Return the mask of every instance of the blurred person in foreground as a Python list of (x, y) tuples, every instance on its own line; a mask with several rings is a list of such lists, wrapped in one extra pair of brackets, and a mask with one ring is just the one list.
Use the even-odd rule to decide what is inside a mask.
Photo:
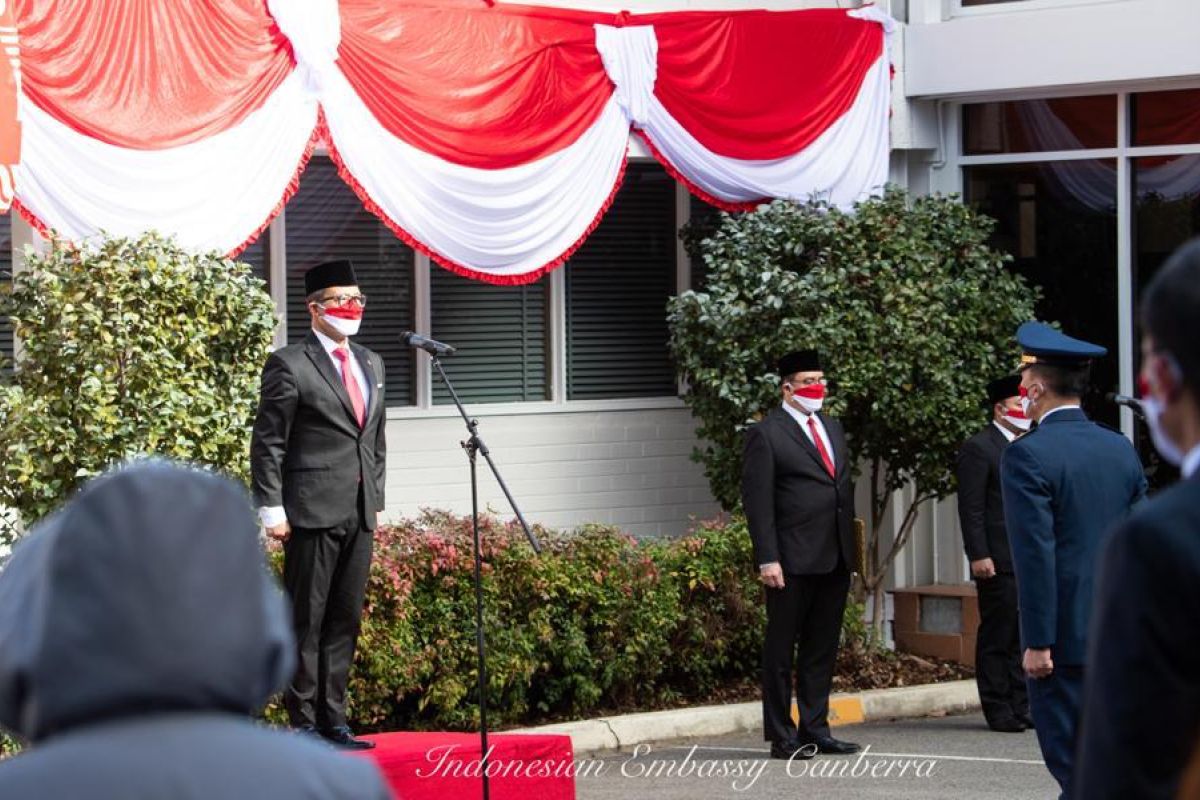
[[(1200, 641), (1196, 638), (1200, 627), (1200, 238), (1179, 249), (1151, 281), (1143, 296), (1140, 392), (1153, 442), (1163, 459), (1181, 469), (1182, 480), (1137, 509), (1112, 536), (1099, 563), (1076, 779), (1079, 798), (1145, 798), (1200, 797)], [(1191, 755), (1197, 755), (1190, 788), (1184, 790), (1181, 780)]]
[(1139, 458), (1128, 440), (1118, 432), (1089, 420), (1079, 405), (1089, 383), (1090, 362), (1108, 353), (1104, 347), (1070, 337), (1041, 322), (1026, 322), (1017, 331), (1017, 343), (1023, 348), (1020, 393), (1025, 412), (1038, 426), (1009, 445), (1001, 458), (1001, 480), (1006, 526), (1017, 580), (1019, 620), (1030, 708), (1045, 763), (1066, 798), (1076, 797), (1071, 784), (1086, 657), (1096, 559), (1109, 534), (1146, 492), (1146, 482)]
[(389, 798), (376, 768), (368, 761), (348, 758), (318, 740), (269, 728), (248, 718), (286, 684), (294, 664), (294, 646), (284, 599), (268, 575), (254, 514), (244, 489), (206, 471), (150, 460), (112, 472), (91, 482), (67, 505), (33, 529), (18, 545), (0, 575), (0, 725), (28, 741), (29, 749), (0, 763), (0, 795), (4, 800), (209, 799)]

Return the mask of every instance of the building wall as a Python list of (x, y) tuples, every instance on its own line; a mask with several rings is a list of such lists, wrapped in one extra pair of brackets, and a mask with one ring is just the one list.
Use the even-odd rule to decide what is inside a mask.
[[(719, 513), (700, 465), (689, 460), (695, 443), (693, 418), (681, 401), (663, 400), (621, 410), (610, 408), (559, 408), (547, 411), (487, 412), (477, 414), (481, 433), (502, 476), (528, 521), (568, 529), (589, 522), (614, 524), (637, 536), (684, 534), (694, 519), (710, 518)], [(470, 509), (468, 461), (459, 443), (467, 437), (461, 417), (441, 413), (390, 419), (386, 518), (416, 514), (423, 507), (448, 509), (466, 514)], [(510, 506), (483, 459), (479, 459), (480, 506), (508, 517)]]

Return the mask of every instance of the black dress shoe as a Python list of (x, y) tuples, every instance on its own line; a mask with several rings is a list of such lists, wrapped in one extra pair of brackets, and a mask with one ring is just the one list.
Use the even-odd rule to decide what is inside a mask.
[(796, 741), (787, 741), (783, 742), (771, 742), (771, 758), (789, 760), (807, 760), (812, 758), (816, 755), (817, 749), (814, 744), (802, 744)]
[(856, 743), (849, 742), (838, 740), (830, 736), (814, 738), (809, 744), (816, 746), (818, 752), (822, 754), (837, 754), (842, 755), (858, 753), (862, 748)]
[(328, 741), (344, 749), (351, 750), (364, 750), (376, 748), (375, 742), (355, 738), (348, 726), (338, 726), (328, 730), (322, 731), (322, 736)]
[(320, 741), (324, 742), (324, 738), (314, 725), (308, 724), (296, 726), (292, 729), (296, 733), (308, 737), (314, 738)]
[(996, 717), (987, 719), (988, 727), (993, 731), (1010, 733), (1025, 732), (1026, 726), (1016, 715), (1009, 715), (1007, 716)]
[(1035, 729), (1034, 721), (1031, 715), (1027, 710), (1023, 712), (1014, 712), (1014, 718), (1027, 729)]

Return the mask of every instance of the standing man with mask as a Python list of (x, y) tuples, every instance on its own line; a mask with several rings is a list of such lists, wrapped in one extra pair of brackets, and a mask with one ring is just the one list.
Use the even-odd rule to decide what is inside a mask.
[(1009, 444), (1031, 427), (1021, 408), (1019, 395), (1020, 375), (1009, 375), (987, 384), (987, 401), (991, 418), (989, 425), (962, 444), (957, 461), (958, 511), (965, 550), (977, 591), (980, 624), (977, 632), (975, 660), (977, 686), (985, 718), (990, 729), (1001, 732), (1021, 732), (1032, 726), (1021, 662), (1016, 584), (1006, 529), (1000, 482), (1000, 457)]
[[(850, 458), (843, 429), (837, 421), (820, 413), (825, 393), (824, 373), (817, 352), (808, 350), (787, 354), (778, 363), (783, 403), (746, 431), (742, 479), (742, 495), (760, 578), (765, 587), (767, 620), (762, 679), (764, 734), (774, 758), (810, 758), (817, 753), (854, 754), (860, 746), (832, 738), (828, 722), (829, 696), (853, 560), (853, 488), (850, 477)], [(801, 724), (797, 727), (791, 716), (794, 658), (799, 658), (795, 678)]]
[(1098, 574), (1076, 777), (1077, 797), (1091, 799), (1195, 797), (1180, 791), (1181, 778), (1191, 756), (1200, 753), (1200, 648), (1195, 634), (1200, 616), (1200, 242), (1198, 238), (1175, 253), (1151, 281), (1143, 298), (1140, 390), (1153, 443), (1165, 460), (1181, 468), (1182, 480), (1137, 509), (1113, 534), (1101, 558)]
[(1089, 421), (1079, 404), (1087, 385), (1091, 359), (1106, 355), (1105, 348), (1069, 337), (1042, 323), (1028, 321), (1017, 330), (1017, 341), (1023, 350), (1020, 392), (1025, 412), (1039, 427), (1010, 444), (1001, 458), (1001, 476), (1006, 523), (1018, 585), (1020, 627), (1030, 706), (1043, 756), (1065, 799), (1074, 796), (1071, 784), (1097, 554), (1110, 531), (1145, 494), (1146, 483), (1139, 459), (1128, 440), (1119, 433)]
[(373, 743), (355, 738), (346, 723), (346, 691), (364, 603), (377, 514), (384, 506), (385, 457), (384, 368), (380, 355), (348, 341), (358, 330), (366, 300), (359, 289), (351, 262), (342, 260), (314, 266), (304, 276), (312, 329), (304, 341), (278, 350), (269, 357), (262, 374), (260, 403), (253, 430), (251, 456), (253, 490), (267, 535), (284, 543), (284, 585), (292, 603), (293, 623), (299, 651), (298, 668), (283, 696), (291, 724), (348, 749), (368, 749)]

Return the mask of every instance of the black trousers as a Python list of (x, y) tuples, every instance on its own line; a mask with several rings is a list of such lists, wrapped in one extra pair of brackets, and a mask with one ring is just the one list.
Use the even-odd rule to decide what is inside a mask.
[[(809, 741), (816, 737), (829, 735), (828, 712), (833, 673), (851, 575), (839, 559), (839, 565), (833, 572), (821, 575), (785, 575), (783, 589), (766, 589), (767, 628), (763, 654), (762, 687), (764, 727), (764, 738), (771, 742)], [(799, 708), (800, 726), (796, 727), (791, 718), (793, 667)]]
[(293, 726), (311, 725), (323, 731), (346, 724), (346, 690), (360, 625), (373, 549), (373, 532), (364, 528), (360, 516), (356, 517), (339, 527), (330, 529), (294, 529), (284, 547), (283, 583), (292, 605), (294, 631), (298, 646), (298, 669), (284, 694), (284, 704)]
[(999, 573), (990, 578), (976, 580), (980, 623), (977, 633), (975, 660), (977, 685), (983, 711), (988, 720), (1001, 719), (1016, 713), (1028, 714), (1029, 708), (1025, 676), (1022, 668), (1018, 613), (1018, 602), (1016, 580), (1013, 574)]

